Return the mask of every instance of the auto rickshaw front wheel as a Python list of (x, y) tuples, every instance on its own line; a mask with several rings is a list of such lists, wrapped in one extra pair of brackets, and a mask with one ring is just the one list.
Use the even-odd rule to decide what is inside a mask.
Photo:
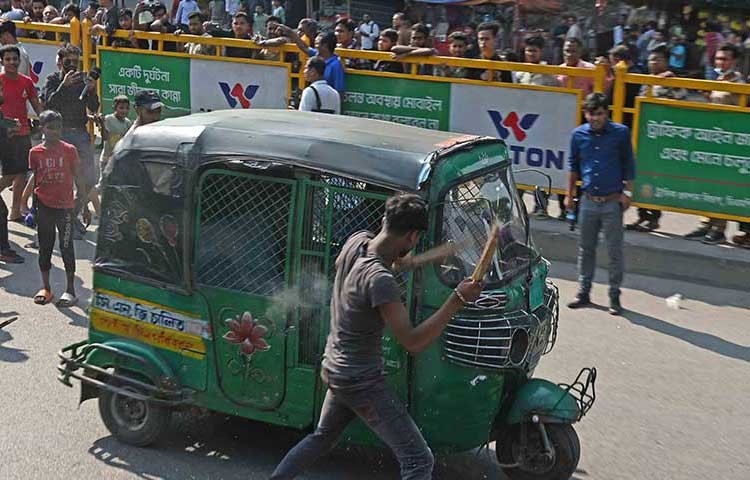
[[(543, 425), (531, 423), (509, 427), (502, 433), (496, 444), (496, 455), (503, 471), (512, 480), (568, 480), (573, 475), (580, 459), (580, 443), (577, 435), (572, 425), (563, 423), (548, 423)], [(545, 446), (542, 430), (546, 433), (547, 441)]]
[[(171, 410), (143, 400), (133, 398), (121, 393), (106, 390), (102, 390), (99, 396), (99, 411), (105, 425), (115, 438), (125, 443), (140, 447), (147, 446), (154, 443), (168, 428), (171, 416)], [(118, 384), (118, 388), (140, 394), (147, 394), (132, 385)]]

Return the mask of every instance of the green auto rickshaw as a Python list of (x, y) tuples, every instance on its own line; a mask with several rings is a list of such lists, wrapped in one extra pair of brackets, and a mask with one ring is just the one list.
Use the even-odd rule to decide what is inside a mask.
[[(516, 190), (506, 145), (499, 139), (439, 132), (370, 119), (290, 111), (254, 110), (219, 111), (170, 119), (136, 129), (118, 145), (105, 184), (95, 263), (88, 339), (62, 349), (59, 380), (71, 387), (71, 379), (81, 380), (81, 401), (97, 396), (102, 419), (114, 436), (123, 442), (144, 447), (167, 429), (172, 410), (195, 407), (302, 430), (314, 428), (326, 388), (318, 374), (329, 323), (329, 302), (335, 258), (347, 237), (360, 230), (378, 231), (384, 212), (384, 200), (396, 191), (415, 192), (430, 201), (430, 227), (416, 253), (447, 243), (462, 246), (437, 262), (400, 275), (404, 298), (415, 324), (433, 314), (460, 280), (471, 274), (495, 223), (501, 227), (482, 297), (455, 316), (438, 342), (418, 356), (409, 356), (392, 337), (385, 337), (384, 350), (389, 384), (403, 398), (433, 451), (446, 453), (465, 451), (497, 441), (497, 458), (511, 479), (569, 479), (580, 457), (580, 443), (572, 425), (585, 415), (595, 401), (595, 369), (585, 368), (571, 384), (561, 385), (531, 377), (540, 359), (555, 343), (558, 318), (558, 292), (547, 279), (549, 265), (531, 243), (527, 214)], [(348, 442), (377, 445), (379, 440), (357, 421), (344, 435)]]

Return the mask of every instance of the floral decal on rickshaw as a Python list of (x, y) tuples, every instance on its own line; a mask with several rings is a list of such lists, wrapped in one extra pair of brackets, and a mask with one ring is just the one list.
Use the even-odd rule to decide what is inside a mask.
[(251, 313), (246, 311), (240, 315), (225, 320), (225, 323), (230, 330), (223, 336), (224, 340), (232, 344), (240, 345), (240, 352), (249, 360), (255, 353), (259, 351), (268, 351), (270, 347), (264, 338), (268, 332), (267, 327), (259, 324), (253, 317)]

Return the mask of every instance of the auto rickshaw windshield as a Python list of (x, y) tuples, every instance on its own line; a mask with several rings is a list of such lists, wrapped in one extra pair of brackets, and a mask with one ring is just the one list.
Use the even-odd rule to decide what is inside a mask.
[(503, 168), (460, 182), (449, 189), (444, 199), (440, 235), (441, 243), (455, 243), (459, 245), (459, 252), (439, 266), (441, 279), (450, 286), (456, 284), (463, 278), (470, 275), (478, 262), (493, 225), (497, 223), (500, 227), (496, 255), (485, 280), (490, 288), (500, 286), (528, 266), (528, 262), (536, 259), (538, 255), (532, 244), (526, 245), (526, 218), (521, 209), (521, 201), (515, 186), (510, 169)]

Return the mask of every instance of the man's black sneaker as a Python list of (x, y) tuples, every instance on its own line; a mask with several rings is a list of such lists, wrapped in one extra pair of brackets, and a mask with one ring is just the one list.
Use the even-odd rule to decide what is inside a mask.
[(580, 295), (576, 297), (575, 301), (568, 303), (568, 308), (572, 309), (576, 309), (585, 307), (591, 304), (589, 295)]
[(620, 302), (619, 298), (614, 298), (610, 300), (610, 305), (608, 311), (611, 315), (620, 315), (623, 313), (623, 309)]
[(702, 243), (709, 244), (713, 245), (723, 243), (726, 241), (726, 237), (724, 233), (717, 231), (711, 231), (706, 234), (702, 240)]
[(690, 240), (702, 241), (709, 232), (710, 231), (706, 228), (699, 228), (685, 235), (684, 238)]

